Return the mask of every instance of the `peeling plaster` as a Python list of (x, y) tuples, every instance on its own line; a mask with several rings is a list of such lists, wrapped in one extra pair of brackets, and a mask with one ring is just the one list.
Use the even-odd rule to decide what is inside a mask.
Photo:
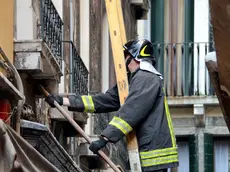
[(41, 61), (40, 53), (36, 52), (38, 53), (17, 53), (16, 56), (15, 61), (15, 65), (17, 69), (40, 69), (40, 59)]

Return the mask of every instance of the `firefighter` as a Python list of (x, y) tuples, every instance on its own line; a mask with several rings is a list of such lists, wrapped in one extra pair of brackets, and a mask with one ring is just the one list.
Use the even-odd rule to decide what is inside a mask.
[(99, 140), (95, 141), (90, 144), (90, 150), (96, 154), (98, 150), (106, 146), (107, 142), (115, 143), (134, 129), (137, 137), (142, 167), (143, 171), (150, 172), (156, 171), (161, 172), (167, 172), (167, 168), (177, 167), (179, 164), (177, 147), (171, 118), (163, 86), (163, 77), (154, 67), (156, 62), (153, 53), (153, 46), (151, 42), (145, 39), (137, 39), (127, 42), (123, 47), (125, 56), (126, 66), (130, 74), (129, 77), (129, 93), (124, 104), (120, 106), (118, 91), (118, 89), (116, 85), (105, 93), (100, 93), (93, 96), (85, 95), (81, 96), (79, 95), (69, 96), (68, 98), (64, 98), (57, 95), (52, 95), (46, 98), (47, 103), (49, 103), (51, 107), (54, 107), (54, 100), (58, 102), (61, 105), (68, 106), (69, 110), (73, 111), (97, 113), (103, 113), (117, 111), (116, 114), (102, 133)]

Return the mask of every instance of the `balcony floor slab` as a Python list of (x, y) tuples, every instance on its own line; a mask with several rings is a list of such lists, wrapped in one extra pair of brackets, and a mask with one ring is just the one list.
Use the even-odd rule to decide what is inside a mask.
[(169, 106), (182, 106), (198, 104), (211, 105), (219, 105), (219, 102), (216, 96), (187, 96), (181, 97), (183, 96), (179, 97), (180, 96), (174, 97), (171, 96), (167, 97), (167, 98)]
[(15, 50), (15, 59), (14, 64), (18, 71), (20, 72), (24, 72), (29, 74), (35, 79), (54, 79), (60, 81), (60, 77), (62, 76), (62, 72), (60, 66), (57, 61), (53, 54), (52, 54), (50, 49), (46, 43), (44, 41), (40, 40), (18, 40), (14, 42), (15, 47), (14, 52)]

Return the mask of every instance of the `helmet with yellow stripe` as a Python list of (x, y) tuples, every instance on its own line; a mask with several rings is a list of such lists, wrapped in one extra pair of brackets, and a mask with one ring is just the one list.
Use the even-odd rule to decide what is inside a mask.
[(135, 39), (137, 40), (132, 40), (127, 42), (123, 47), (125, 53), (129, 53), (135, 60), (141, 62), (139, 61), (146, 60), (151, 60), (154, 66), (155, 64), (155, 58), (153, 54), (153, 46), (151, 42), (149, 40), (145, 39)]

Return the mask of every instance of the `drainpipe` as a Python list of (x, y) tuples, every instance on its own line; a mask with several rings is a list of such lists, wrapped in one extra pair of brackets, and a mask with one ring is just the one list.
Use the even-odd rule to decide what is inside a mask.
[[(69, 67), (71, 75), (70, 74), (69, 82), (70, 86), (69, 89), (70, 93), (73, 93), (74, 89), (73, 91), (73, 54), (72, 49), (74, 45), (73, 42), (73, 1), (71, 0), (69, 0), (70, 6), (70, 31), (69, 29), (70, 35), (69, 34), (70, 39), (71, 43), (72, 43), (70, 47), (68, 48), (70, 48), (70, 52)], [(70, 153), (72, 156), (72, 158), (74, 158), (75, 146), (75, 141), (74, 137), (70, 137)]]
[(6, 62), (13, 70), (15, 76), (16, 86), (17, 88), (23, 96), (23, 99), (18, 101), (17, 105), (16, 118), (16, 131), (20, 136), (20, 120), (23, 107), (24, 103), (25, 103), (24, 90), (21, 78), (17, 70), (14, 65), (10, 62), (4, 52), (0, 49), (2, 53), (2, 56), (3, 58)]
[[(75, 45), (71, 44), (70, 48), (69, 46), (70, 50), (70, 54), (69, 65), (70, 73), (71, 73), (69, 82), (70, 86), (70, 93), (73, 93), (73, 67), (72, 69), (73, 65), (72, 67), (73, 63), (73, 59), (71, 58), (73, 58), (72, 47)], [(70, 31), (69, 29), (70, 35), (69, 34), (70, 38), (70, 41), (73, 41), (73, 29), (72, 22), (73, 24), (72, 19), (73, 19), (72, 16), (73, 13), (72, 8), (73, 4), (72, 6), (72, 0), (68, 0), (70, 1)]]

